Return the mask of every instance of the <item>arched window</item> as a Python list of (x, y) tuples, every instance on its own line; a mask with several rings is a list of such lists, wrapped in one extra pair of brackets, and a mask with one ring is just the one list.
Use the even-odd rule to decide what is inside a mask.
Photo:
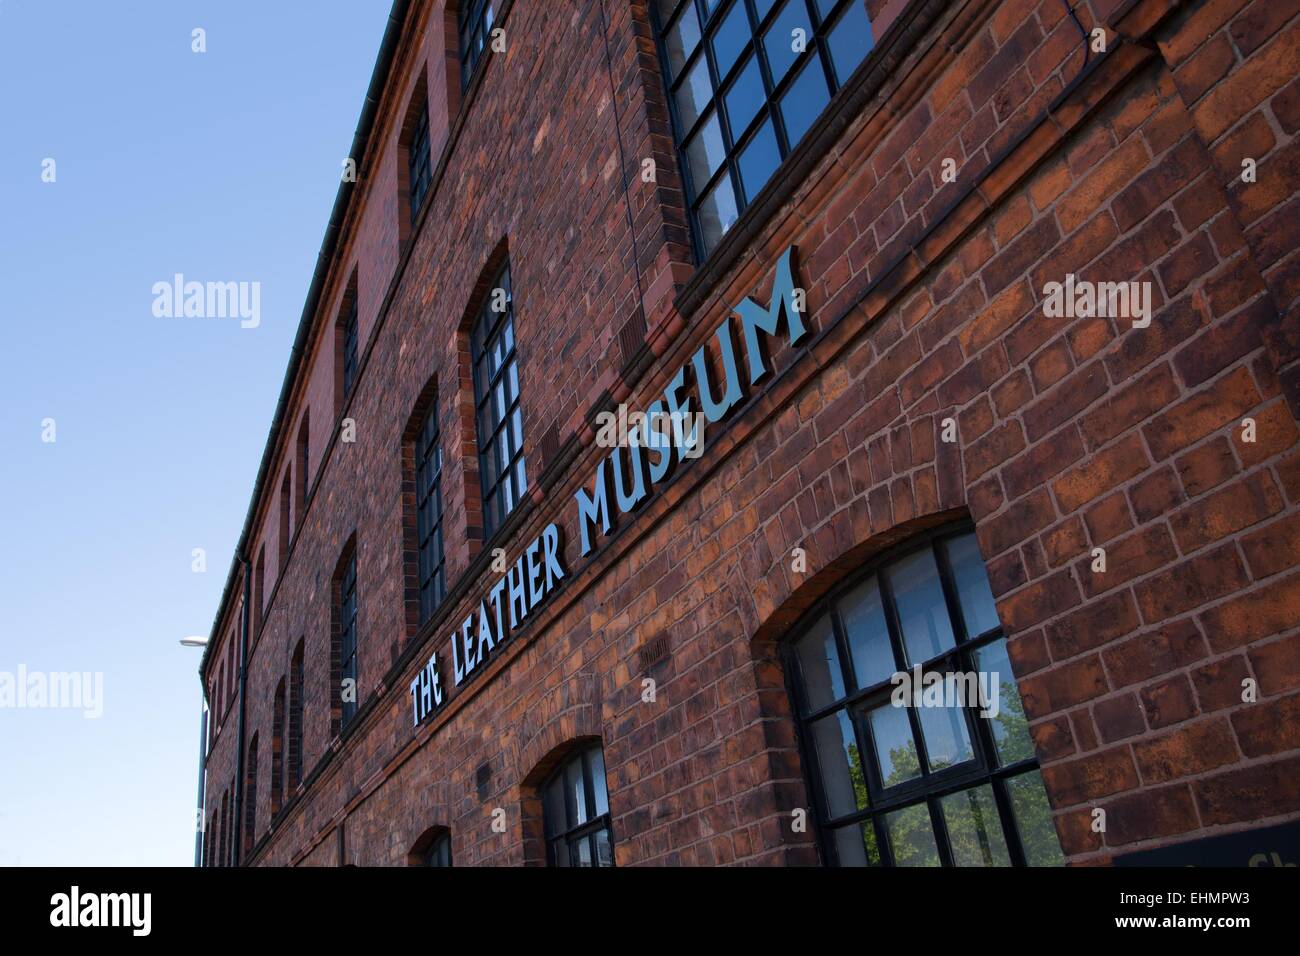
[(932, 534), (903, 551), (885, 555), (823, 601), (784, 647), (786, 671), (792, 683), (806, 770), (810, 777), (825, 860), (842, 865), (908, 866), (1055, 865), (1064, 862), (987, 576), (973, 531)]
[(302, 778), (303, 754), (303, 713), (304, 673), (304, 639), (300, 639), (291, 658), (288, 692), (288, 786), (291, 793), (300, 785)]
[(541, 787), (548, 863), (552, 866), (605, 867), (614, 865), (612, 836), (602, 747), (597, 743), (574, 753), (556, 769)]
[(413, 846), (407, 857), (409, 866), (451, 867), (451, 833), (447, 827), (433, 827), (423, 833)]
[(354, 540), (349, 542), (335, 574), (333, 586), (331, 661), (332, 678), (331, 699), (336, 703), (331, 706), (333, 731), (336, 736), (350, 721), (356, 712), (358, 695), (357, 576), (356, 546)]
[(474, 323), (471, 337), (482, 503), (486, 537), (490, 538), (523, 497), (528, 483), (523, 452), (522, 427), (510, 267), (505, 263), (488, 290)]
[(246, 769), (243, 845), (242, 850), (245, 857), (251, 853), (255, 841), (256, 831), (258, 735), (254, 734), (248, 748)]
[(419, 620), (422, 625), (444, 599), (446, 593), (442, 520), (443, 504), (441, 490), (442, 459), (436, 398), (429, 404), (414, 440), (414, 462), (417, 552), (418, 556)]
[(282, 677), (278, 683), (275, 694), (273, 706), (271, 768), (271, 811), (272, 817), (279, 813), (283, 805), (283, 795), (284, 733), (286, 694), (286, 680)]
[(460, 0), (459, 15), (459, 45), (461, 68), (461, 84), (462, 90), (468, 87), (474, 75), (484, 50), (490, 41), (494, 18), (495, 0)]

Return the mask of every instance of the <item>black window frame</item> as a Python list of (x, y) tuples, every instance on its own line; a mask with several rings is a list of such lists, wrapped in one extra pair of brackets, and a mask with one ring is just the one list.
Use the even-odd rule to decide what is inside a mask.
[(448, 868), (452, 867), (451, 844), (451, 832), (447, 830), (438, 834), (433, 840), (430, 845), (421, 855), (421, 864), (426, 867), (443, 867)]
[[(578, 867), (578, 847), (584, 843), (588, 845), (593, 867), (615, 866), (614, 851), (615, 841), (610, 812), (606, 772), (602, 744), (597, 742), (582, 747), (569, 754), (547, 777), (540, 790), (543, 813), (543, 825), (548, 867)], [(571, 799), (573, 795), (565, 785), (566, 771), (576, 763), (581, 765), (585, 820), (576, 821)], [(564, 791), (565, 821), (555, 821), (549, 793), (557, 785)], [(605, 811), (598, 814), (595, 775), (592, 760), (593, 755), (600, 756), (600, 784), (604, 789)], [(606, 835), (609, 848), (609, 864), (600, 864), (597, 837), (602, 831)], [(563, 845), (566, 861), (562, 863), (559, 851)]]
[(431, 184), (432, 167), (431, 160), (430, 132), (427, 95), (423, 95), (416, 113), (415, 122), (407, 151), (407, 164), (410, 223), (414, 225)]
[[(339, 682), (336, 692), (340, 694), (341, 710), (341, 727), (345, 727), (357, 713), (359, 692), (358, 684), (357, 639), (356, 627), (357, 609), (356, 587), (357, 579), (357, 563), (355, 547), (347, 560), (339, 581)], [(354, 692), (352, 701), (342, 698), (342, 683), (349, 678), (354, 681)]]
[(342, 391), (344, 404), (351, 397), (356, 385), (359, 358), (358, 353), (359, 323), (357, 295), (349, 295), (348, 310), (343, 322), (342, 371)]
[[(524, 448), (524, 427), (520, 397), (518, 344), (514, 323), (513, 294), (510, 266), (507, 261), (498, 272), (473, 323), (471, 339), (476, 429), (485, 539), (490, 539), (524, 498), (529, 486)], [(493, 396), (499, 386), (502, 391), (504, 410), (499, 417), (492, 412)], [(508, 341), (494, 369), (490, 367), (494, 349), (499, 340)], [(498, 313), (494, 308), (498, 288), (505, 291), (505, 308)], [(499, 443), (504, 431), (510, 450), (508, 460), (503, 460)]]
[(430, 404), (415, 436), (414, 455), (416, 502), (417, 580), (419, 591), (419, 619), (421, 624), (426, 623), (446, 596), (445, 553), (442, 524), (443, 502), (441, 487), (442, 459), (436, 397)]
[[(1041, 769), (1036, 755), (1000, 764), (989, 718), (980, 718), (976, 707), (962, 706), (972, 759), (931, 771), (925, 736), (916, 707), (905, 707), (921, 770), (919, 776), (886, 788), (882, 784), (866, 714), (888, 701), (894, 689), (889, 677), (866, 687), (858, 686), (848, 637), (838, 604), (871, 578), (876, 576), (894, 664), (907, 663), (892, 586), (883, 571), (929, 548), (933, 553), (954, 642), (953, 646), (921, 662), (922, 674), (978, 671), (975, 653), (1007, 637), (999, 619), (998, 625), (976, 635), (969, 635), (945, 547), (946, 542), (974, 533), (974, 526), (968, 521), (927, 530), (878, 555), (816, 602), (781, 642), (780, 653), (798, 735), (806, 786), (813, 803), (815, 829), (823, 860), (829, 865), (839, 865), (832, 829), (871, 824), (881, 868), (894, 866), (884, 817), (897, 811), (923, 805), (927, 808), (941, 866), (955, 866), (940, 800), (952, 794), (988, 785), (993, 793), (1010, 864), (1018, 867), (1027, 865), (1006, 782)], [(868, 806), (837, 815), (831, 813), (818, 760), (817, 744), (812, 734), (813, 723), (845, 711), (853, 730), (868, 793)], [(810, 707), (796, 646), (829, 616), (846, 695), (817, 708)]]
[[(854, 4), (862, 5), (865, 0), (786, 0), (792, 3), (802, 3), (813, 31), (804, 50), (790, 63), (779, 83), (774, 81), (766, 49), (760, 41), (786, 10), (787, 3), (780, 0), (762, 0), (770, 6), (761, 16), (757, 0), (674, 0), (671, 14), (665, 19), (660, 11), (662, 0), (650, 0), (651, 16), (684, 188), (693, 246), (697, 264), (706, 261), (731, 227), (723, 231), (712, 248), (706, 248), (699, 210), (725, 178), (730, 184), (738, 222), (766, 185), (774, 181), (799, 141), (791, 143), (778, 105), (815, 57), (819, 62), (828, 88), (828, 105), (875, 46), (874, 26), (863, 6), (873, 36), (867, 54), (841, 77), (826, 39)], [(732, 131), (729, 111), (721, 106), (745, 70), (751, 54), (755, 54), (763, 88), (762, 103), (742, 131)], [(739, 156), (756, 140), (770, 117), (779, 161), (763, 184), (748, 196), (740, 173)], [(696, 186), (685, 147), (696, 134), (701, 134), (714, 116), (718, 122), (725, 156), (707, 181)], [(736, 4), (744, 4), (751, 33), (725, 74), (719, 75), (713, 40)], [(665, 39), (668, 26), (676, 24), (688, 4), (696, 6), (701, 38), (674, 76)], [(686, 129), (678, 107), (677, 94), (704, 57), (712, 95), (694, 123)], [(830, 5), (830, 11), (823, 18), (821, 6)]]
[(491, 33), (496, 21), (496, 0), (461, 0), (458, 15), (458, 35), (462, 93), (468, 88), (481, 64), (487, 59), (484, 55), (489, 46)]

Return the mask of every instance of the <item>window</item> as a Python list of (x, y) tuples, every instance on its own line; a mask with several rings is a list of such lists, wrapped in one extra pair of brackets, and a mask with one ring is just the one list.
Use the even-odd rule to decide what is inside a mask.
[(494, 0), (460, 0), (459, 21), (459, 45), (461, 69), (461, 89), (466, 89), (473, 77), (485, 47), (489, 42), (494, 20)]
[(246, 782), (244, 816), (244, 828), (242, 852), (245, 857), (250, 854), (254, 846), (256, 831), (257, 781), (258, 742), (258, 735), (254, 734), (249, 746), (246, 768)]
[(508, 263), (498, 276), (474, 325), (471, 341), (473, 363), (482, 501), (486, 536), (490, 537), (519, 502), (527, 487), (527, 477), (523, 455), (521, 411), (519, 405), (519, 386), (513, 323), (513, 304), (510, 271)]
[(340, 644), (339, 661), (339, 682), (335, 692), (340, 693), (342, 701), (341, 722), (344, 727), (355, 714), (357, 708), (356, 699), (357, 669), (356, 598), (356, 555), (354, 549), (347, 561), (340, 579), (338, 604)]
[(286, 682), (282, 676), (278, 683), (273, 700), (272, 740), (271, 759), (271, 814), (273, 818), (281, 811), (284, 801), (284, 733), (286, 694)]
[(349, 295), (349, 300), (341, 327), (342, 331), (342, 397), (345, 404), (352, 393), (355, 386), (358, 369), (358, 316), (357, 297), (354, 293)]
[(282, 574), (287, 562), (291, 533), (292, 489), (291, 472), (286, 470), (281, 486), (279, 522), (279, 567)]
[(545, 829), (548, 851), (548, 863), (553, 866), (598, 867), (613, 866), (612, 836), (602, 748), (597, 743), (569, 758), (545, 783), (542, 791)]
[(409, 192), (409, 215), (413, 225), (431, 182), (431, 156), (427, 96), (420, 99), (414, 118), (415, 123), (407, 152), (407, 157)]
[(423, 858), (423, 865), (430, 867), (451, 867), (451, 838), (449, 832), (445, 832), (436, 838), (424, 853)]
[(309, 416), (309, 412), (305, 411), (298, 431), (296, 449), (296, 490), (294, 510), (299, 525), (303, 520), (308, 488)]
[[(816, 619), (785, 647), (786, 669), (794, 685), (805, 764), (812, 783), (825, 858), (840, 865), (953, 866), (1059, 865), (1063, 860), (984, 565), (973, 533), (966, 531), (929, 537), (924, 544), (873, 568), (870, 574), (833, 596)], [(976, 674), (988, 682), (983, 704), (967, 694), (928, 693), (913, 706), (894, 706), (894, 673), (910, 673), (919, 666), (923, 691), (929, 678)]]
[(288, 787), (291, 794), (300, 784), (302, 779), (303, 749), (303, 703), (304, 681), (304, 640), (300, 638), (291, 660), (288, 693)]
[(697, 256), (705, 259), (805, 134), (873, 46), (872, 28), (862, 0), (654, 0), (662, 62), (689, 203)]
[(253, 634), (255, 638), (260, 633), (264, 619), (265, 581), (265, 544), (260, 549), (255, 565), (254, 588), (254, 601)]
[(420, 601), (420, 623), (426, 622), (445, 596), (444, 554), (442, 524), (442, 500), (440, 482), (442, 461), (439, 440), (439, 430), (436, 401), (430, 404), (415, 440), (416, 512)]

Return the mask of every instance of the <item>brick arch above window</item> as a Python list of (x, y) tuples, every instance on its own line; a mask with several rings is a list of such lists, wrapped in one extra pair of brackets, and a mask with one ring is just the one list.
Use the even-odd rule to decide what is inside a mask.
[(446, 825), (436, 825), (428, 828), (420, 835), (408, 850), (406, 860), (408, 866), (451, 866), (451, 831)]

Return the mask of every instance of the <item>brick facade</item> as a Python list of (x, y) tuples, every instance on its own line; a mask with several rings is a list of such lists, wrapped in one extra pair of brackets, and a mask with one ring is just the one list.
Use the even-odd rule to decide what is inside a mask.
[[(266, 567), (249, 642), (244, 741), (259, 740), (253, 844), (240, 847), (243, 863), (403, 865), (430, 827), (449, 827), (456, 865), (543, 863), (539, 783), (577, 741), (602, 741), (617, 864), (816, 864), (816, 835), (790, 827), (791, 810), (812, 805), (778, 647), (807, 610), (869, 558), (929, 527), (970, 519), (987, 566), (1064, 853), (1072, 864), (1108, 863), (1116, 854), (1300, 818), (1300, 205), (1300, 8), (1267, 0), (1085, 0), (1075, 6), (1083, 30), (1104, 29), (1105, 49), (1090, 52), (1061, 0), (865, 0), (877, 46), (760, 198), (704, 264), (695, 264), (647, 0), (509, 0), (496, 6), (507, 49), (490, 54), (462, 96), (453, 0), (417, 0), (408, 7), (333, 260), (246, 533), (248, 566)], [(582, 558), (573, 500), (601, 462), (592, 419), (618, 401), (644, 409), (745, 295), (766, 303), (774, 263), (792, 245), (811, 334), (770, 356), (776, 369), (710, 434), (705, 448)], [(512, 272), (529, 496), (490, 541), (483, 540), (468, 324), (506, 256)], [(493, 584), (492, 549), (511, 561), (553, 521), (565, 532), (567, 580), (478, 673), (425, 724), (413, 729), (409, 683)], [(234, 853), (242, 567), (237, 561), (203, 666), (215, 727), (207, 759), (208, 861)], [(448, 598), (424, 627), (412, 613), (411, 420), (432, 399), (440, 417)], [(1044, 287), (1070, 273), (1082, 280), (1152, 283), (1152, 324), (1044, 315)], [(332, 598), (341, 557), (353, 546), (357, 559), (359, 712), (340, 737), (330, 671), (339, 636)], [(406, 228), (404, 129), (426, 89), (435, 174), (420, 217)], [(336, 325), (354, 275), (360, 326), (361, 378), (346, 404), (340, 400)], [(293, 778), (294, 654), (303, 641), (301, 785), (273, 798), (272, 772)], [(279, 492), (302, 481), (300, 433), (306, 436), (305, 502)], [(292, 502), (289, 553), (281, 553), (281, 502)], [(339, 441), (339, 418), (356, 422), (356, 442)], [(645, 676), (658, 683), (655, 703), (641, 701)], [(1258, 682), (1258, 701), (1242, 702), (1244, 679)], [(1106, 833), (1091, 830), (1094, 808), (1107, 811)], [(1093, 572), (1094, 548), (1105, 548), (1107, 571)]]

